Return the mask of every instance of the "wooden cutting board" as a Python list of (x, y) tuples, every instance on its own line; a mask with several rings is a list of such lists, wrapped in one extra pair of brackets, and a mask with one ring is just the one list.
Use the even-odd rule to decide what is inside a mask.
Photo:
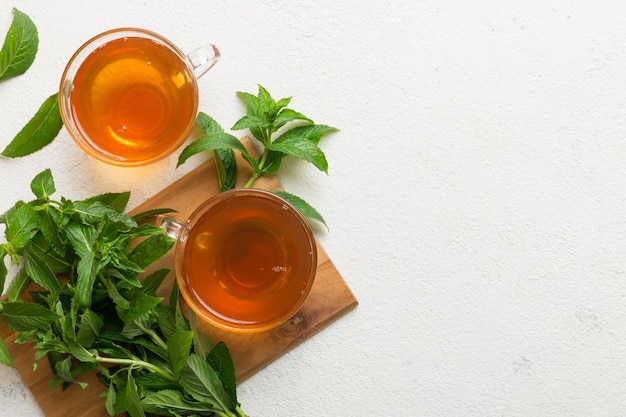
[[(224, 341), (231, 351), (239, 383), (263, 368), (275, 359), (312, 336), (343, 315), (357, 306), (358, 302), (325, 251), (318, 243), (318, 264), (316, 278), (309, 296), (302, 307), (289, 321), (274, 329), (262, 333), (240, 334), (222, 330), (200, 322), (199, 327), (213, 342)], [(0, 334), (7, 343), (17, 370), (47, 417), (108, 417), (104, 407), (104, 399), (99, 396), (104, 390), (93, 373), (80, 379), (90, 384), (85, 390), (75, 385), (64, 391), (58, 390), (51, 392), (48, 388), (48, 382), (51, 372), (46, 360), (39, 361), (37, 368), (33, 371), (34, 351), (31, 345), (14, 344), (15, 335), (3, 325), (0, 329)], [(171, 217), (182, 222), (202, 202), (219, 192), (214, 163), (211, 159), (132, 210), (132, 214), (156, 208), (171, 208), (179, 211)], [(283, 189), (277, 179), (270, 177), (263, 177), (255, 182), (255, 187), (271, 190)], [(243, 186), (250, 174), (250, 167), (243, 162), (238, 153), (238, 187)], [(173, 267), (173, 250), (150, 268)], [(258, 155), (258, 151), (247, 137), (241, 140), (251, 154)], [(163, 292), (169, 292), (175, 279), (171, 272), (163, 286)]]

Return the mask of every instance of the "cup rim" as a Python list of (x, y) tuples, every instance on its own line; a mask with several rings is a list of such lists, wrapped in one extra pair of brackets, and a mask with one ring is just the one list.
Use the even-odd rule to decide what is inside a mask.
[[(269, 191), (256, 188), (237, 188), (219, 193), (200, 204), (184, 222), (175, 246), (174, 261), (176, 278), (181, 294), (189, 307), (193, 311), (207, 323), (223, 330), (239, 333), (250, 333), (270, 330), (283, 324), (301, 308), (309, 295), (317, 274), (318, 258), (317, 242), (309, 223), (301, 212), (285, 199)], [(296, 218), (301, 226), (302, 238), (307, 239), (310, 252), (310, 259), (311, 267), (306, 278), (306, 285), (297, 301), (271, 321), (267, 323), (245, 324), (230, 323), (214, 315), (202, 307), (193, 293), (187, 286), (182, 259), (184, 255), (188, 235), (193, 225), (207, 210), (224, 201), (243, 196), (250, 196), (267, 199), (287, 207), (290, 214)]]
[[(74, 142), (89, 156), (106, 163), (113, 165), (125, 167), (143, 166), (165, 158), (181, 146), (188, 137), (196, 122), (195, 117), (199, 108), (199, 91), (197, 78), (186, 54), (177, 46), (163, 35), (148, 29), (130, 26), (110, 29), (93, 36), (79, 46), (69, 59), (62, 73), (58, 91), (58, 98), (59, 108), (63, 124)], [(193, 84), (194, 100), (192, 112), (194, 116), (189, 122), (182, 133), (180, 138), (163, 151), (149, 158), (140, 160), (120, 160), (112, 158), (97, 151), (87, 143), (71, 113), (69, 92), (72, 88), (75, 75), (85, 59), (99, 47), (110, 41), (123, 38), (125, 34), (129, 37), (144, 37), (158, 42), (169, 49), (178, 56), (188, 69)]]

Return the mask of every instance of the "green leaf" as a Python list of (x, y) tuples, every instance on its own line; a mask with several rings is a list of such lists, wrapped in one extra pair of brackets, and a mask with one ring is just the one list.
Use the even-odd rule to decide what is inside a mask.
[(38, 304), (21, 302), (8, 302), (3, 304), (3, 313), (7, 324), (9, 328), (15, 331), (25, 331), (38, 330), (48, 325), (60, 317), (54, 312)]
[(34, 61), (38, 48), (38, 44), (39, 40), (36, 26), (32, 21), (29, 16), (13, 7), (13, 20), (0, 51), (0, 80), (15, 76), (20, 75), (27, 71)]
[(300, 121), (309, 123), (313, 125), (313, 121), (301, 113), (295, 111), (290, 109), (282, 109), (278, 114), (273, 124), (273, 131), (276, 131), (288, 123), (295, 121)]
[(190, 326), (194, 334), (193, 340), (194, 352), (203, 358), (207, 358), (213, 347), (213, 345), (208, 337), (204, 334), (199, 331), (196, 322), (197, 317), (195, 313), (190, 308), (188, 316), (190, 322)]
[(65, 229), (65, 234), (70, 241), (75, 251), (80, 257), (84, 257), (93, 252), (97, 236), (97, 232), (94, 226), (89, 226), (78, 223), (69, 223)]
[(71, 383), (76, 383), (82, 387), (83, 389), (87, 387), (87, 383), (81, 382), (76, 380), (72, 374), (72, 369), (71, 371), (72, 363), (72, 358), (73, 357), (69, 356), (64, 359), (55, 363), (54, 368), (55, 375), (61, 378), (63, 381)]
[(80, 260), (77, 267), (77, 274), (78, 272), (76, 287), (76, 291), (74, 296), (79, 306), (84, 307), (91, 306), (93, 289), (99, 269), (99, 260), (93, 252), (87, 252)]
[(184, 391), (196, 400), (202, 402), (212, 403), (218, 405), (222, 410), (230, 410), (234, 405), (219, 376), (206, 360), (195, 354), (191, 354), (187, 359), (186, 364), (181, 373), (180, 384)]
[(126, 387), (126, 406), (127, 410), (131, 417), (145, 417), (145, 414), (141, 405), (140, 395), (133, 376), (131, 372), (128, 372), (127, 382)]
[(57, 293), (61, 291), (61, 286), (56, 276), (48, 264), (42, 261), (35, 255), (33, 251), (26, 247), (23, 252), (24, 266), (26, 272), (31, 279), (50, 292)]
[(245, 115), (236, 122), (231, 129), (233, 130), (254, 129), (254, 128), (267, 129), (271, 127), (271, 123), (265, 119), (252, 115)]
[(124, 322), (129, 322), (135, 320), (151, 311), (164, 300), (160, 297), (155, 297), (147, 294), (139, 293), (138, 295), (130, 300), (130, 307), (127, 313), (124, 318)]
[(214, 157), (220, 189), (221, 192), (235, 188), (237, 176), (237, 165), (235, 155), (233, 149), (217, 149), (213, 151)]
[(175, 213), (177, 212), (177, 210), (169, 208), (159, 208), (155, 209), (149, 210), (133, 215), (132, 218), (135, 222), (139, 222), (147, 218), (154, 217), (162, 214)]
[(148, 266), (163, 256), (172, 248), (175, 243), (174, 239), (163, 234), (161, 235), (157, 235), (151, 236), (138, 244), (133, 250), (130, 255), (130, 260), (136, 263), (139, 267), (144, 268)]
[(240, 151), (242, 155), (249, 154), (247, 150), (241, 142), (235, 136), (225, 133), (209, 133), (197, 139), (185, 148), (179, 156), (178, 160), (177, 167), (181, 165), (191, 157), (199, 153), (217, 149), (232, 149)]
[(91, 197), (83, 201), (87, 203), (98, 202), (115, 210), (121, 213), (124, 211), (129, 201), (130, 196), (130, 192), (122, 192), (118, 193), (105, 193)]
[(321, 223), (328, 228), (328, 227), (324, 219), (317, 210), (304, 200), (297, 196), (284, 191), (273, 190), (272, 193), (273, 193), (284, 199), (293, 205), (301, 214), (307, 218), (315, 220)]
[(315, 144), (312, 142), (299, 139), (301, 138), (287, 137), (283, 135), (271, 143), (270, 148), (271, 150), (281, 152), (285, 154), (297, 157), (311, 163), (321, 171), (328, 173), (328, 164), (325, 156), (321, 149)]
[(37, 217), (37, 212), (31, 204), (21, 204), (5, 216), (6, 224), (5, 236), (12, 249), (16, 252), (20, 250), (27, 245), (37, 232), (38, 228)]
[(271, 117), (274, 116), (275, 112), (276, 103), (267, 90), (262, 86), (258, 84), (258, 92), (259, 110), (264, 113)]
[(14, 363), (6, 344), (3, 338), (0, 338), (0, 363), (1, 363), (7, 366), (13, 367)]
[(78, 343), (87, 348), (90, 348), (94, 342), (100, 335), (100, 331), (104, 325), (104, 323), (100, 316), (91, 310), (86, 309), (81, 317), (76, 336)]
[(317, 145), (323, 136), (338, 131), (338, 129), (327, 125), (317, 124), (311, 125), (297, 126), (288, 130), (282, 134), (280, 138), (284, 140), (289, 139), (289, 140), (296, 139), (304, 140), (309, 141)]
[(0, 292), (1, 294), (4, 290), (5, 283), (8, 272), (8, 271), (7, 267), (5, 263), (5, 259), (6, 253), (2, 246), (0, 246)]
[(32, 191), (37, 198), (47, 200), (51, 194), (52, 194), (56, 191), (54, 181), (50, 169), (45, 169), (45, 170), (36, 175), (34, 179), (31, 182), (30, 186)]
[(89, 200), (90, 199), (82, 201), (74, 201), (73, 206), (75, 211), (83, 222), (89, 224), (94, 224), (102, 221), (105, 216), (111, 220), (122, 224), (128, 227), (136, 227), (136, 222), (129, 217), (114, 208), (104, 204), (99, 201)]
[[(247, 110), (247, 116), (254, 116), (260, 119), (267, 117), (267, 112), (265, 112), (260, 103), (259, 98), (249, 93), (241, 92), (237, 92), (237, 95), (245, 101)], [(267, 147), (269, 138), (266, 130), (259, 128), (251, 128), (250, 131), (253, 137), (260, 142)]]
[(218, 411), (209, 404), (193, 402), (186, 400), (183, 394), (178, 390), (163, 390), (148, 393), (142, 400), (142, 404), (146, 412), (157, 415), (167, 415), (182, 416), (194, 412), (199, 414), (192, 414), (193, 416), (206, 415), (214, 415), (213, 413)]
[(167, 276), (171, 271), (169, 268), (162, 268), (152, 273), (146, 277), (141, 281), (143, 294), (145, 294), (154, 296), (162, 283)]
[(22, 157), (33, 153), (41, 149), (50, 143), (55, 139), (63, 125), (60, 113), (57, 92), (46, 99), (36, 113), (24, 127), (18, 133), (2, 152), (2, 156), (11, 158)]
[(178, 380), (180, 374), (186, 363), (186, 361), (190, 353), (193, 340), (193, 331), (176, 331), (168, 341), (168, 347), (169, 361), (174, 377)]
[(204, 134), (217, 133), (223, 133), (224, 129), (211, 117), (205, 113), (199, 111), (196, 121), (197, 125), (201, 128)]
[(65, 251), (65, 247), (60, 241), (58, 234), (52, 234), (57, 240), (56, 247), (51, 248), (44, 236), (44, 230), (48, 230), (46, 225), (48, 225), (46, 216), (41, 215), (46, 211), (39, 211), (40, 217), (39, 223), (41, 234), (36, 234), (33, 238), (27, 248), (31, 251), (35, 258), (44, 263), (51, 269), (54, 274), (60, 274), (69, 272), (72, 266), (72, 261), (65, 257), (65, 254), (59, 254)]
[(224, 342), (219, 342), (210, 352), (207, 358), (207, 361), (215, 371), (217, 371), (223, 383), (225, 389), (231, 399), (232, 404), (237, 404), (236, 381), (236, 377), (234, 365), (229, 350)]
[(21, 268), (13, 278), (8, 287), (6, 293), (7, 297), (9, 301), (14, 302), (20, 300), (22, 292), (31, 281), (26, 272), (25, 268)]
[(112, 383), (111, 383), (108, 388), (106, 392), (105, 407), (110, 416), (114, 416), (116, 413), (115, 405), (117, 401), (117, 391), (114, 384)]

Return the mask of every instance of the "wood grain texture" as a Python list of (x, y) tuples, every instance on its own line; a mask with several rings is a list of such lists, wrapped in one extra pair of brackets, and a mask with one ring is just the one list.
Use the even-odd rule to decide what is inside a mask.
[[(231, 351), (239, 383), (265, 367), (275, 359), (312, 336), (343, 315), (357, 306), (358, 302), (327, 254), (318, 243), (318, 268), (314, 284), (308, 297), (301, 309), (289, 320), (281, 326), (265, 332), (246, 334), (225, 331), (202, 322), (197, 325), (213, 342), (224, 341)], [(51, 392), (48, 388), (48, 382), (51, 372), (46, 360), (39, 361), (37, 368), (33, 371), (34, 351), (31, 345), (14, 344), (15, 335), (2, 324), (0, 334), (7, 343), (16, 368), (47, 417), (73, 416), (78, 417), (105, 417), (104, 399), (98, 396), (104, 390), (93, 373), (80, 379), (90, 384), (85, 390), (75, 385), (64, 391), (58, 390)], [(215, 162), (211, 159), (132, 210), (132, 214), (156, 208), (171, 208), (179, 211), (172, 217), (180, 221), (185, 220), (198, 205), (219, 192), (215, 172)], [(255, 187), (271, 190), (283, 190), (277, 179), (263, 177), (255, 182)], [(238, 187), (242, 186), (251, 173), (247, 164), (243, 163), (238, 154)], [(149, 269), (166, 267), (173, 269), (173, 250)], [(161, 290), (168, 293), (175, 280), (174, 274), (170, 272)], [(244, 137), (242, 141), (253, 156), (258, 152), (249, 139)]]

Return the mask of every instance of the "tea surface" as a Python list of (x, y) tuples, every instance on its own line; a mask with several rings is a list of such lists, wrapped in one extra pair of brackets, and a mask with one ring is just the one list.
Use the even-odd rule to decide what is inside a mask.
[(71, 93), (71, 111), (78, 127), (89, 140), (87, 145), (101, 155), (121, 161), (141, 161), (153, 158), (176, 147), (185, 140), (193, 123), (197, 109), (197, 88), (195, 78), (181, 59), (170, 49), (149, 39), (138, 37), (129, 37), (108, 42), (88, 56), (77, 71)]
[(211, 209), (197, 221), (188, 236), (184, 256), (184, 270), (190, 291), (199, 299), (203, 300), (203, 306), (214, 315), (227, 323), (243, 325), (271, 323), (293, 307), (304, 294), (312, 261), (310, 244), (301, 236), (302, 225), (295, 219), (284, 214), (287, 208), (278, 203), (251, 196), (232, 198), (217, 208)]

